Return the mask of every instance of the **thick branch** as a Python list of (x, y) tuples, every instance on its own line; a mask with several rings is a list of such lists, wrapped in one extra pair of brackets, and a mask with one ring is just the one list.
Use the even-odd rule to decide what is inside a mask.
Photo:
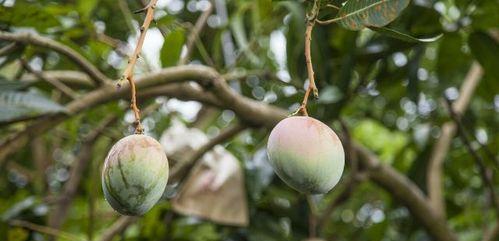
[[(156, 73), (145, 75), (137, 80), (137, 89), (143, 89), (142, 94), (150, 93), (149, 97), (156, 96), (160, 94), (171, 96), (179, 96), (178, 90), (183, 90), (188, 96), (184, 99), (201, 100), (208, 104), (233, 110), (241, 121), (247, 125), (265, 127), (272, 127), (287, 116), (287, 112), (279, 108), (241, 96), (230, 88), (215, 70), (207, 67), (190, 65), (168, 68)], [(368, 166), (374, 181), (379, 184), (397, 198), (401, 200), (403, 204), (409, 208), (418, 221), (422, 222), (430, 234), (440, 241), (456, 240), (454, 236), (448, 228), (444, 219), (434, 214), (420, 190), (405, 177), (389, 166), (381, 165), (373, 155), (366, 155), (370, 158), (364, 158), (363, 164)], [(9, 154), (15, 152), (23, 146), (31, 133), (39, 134), (45, 132), (71, 116), (93, 107), (124, 96), (128, 91), (127, 85), (117, 91), (113, 86), (105, 85), (98, 89), (90, 92), (78, 100), (72, 102), (67, 105), (70, 115), (59, 114), (46, 117), (32, 124), (24, 131), (0, 145), (0, 159), (4, 158)], [(193, 79), (212, 93), (205, 93), (199, 86), (189, 83), (171, 84), (175, 82), (185, 82)], [(162, 93), (158, 88), (164, 88)]]
[[(264, 126), (271, 127), (280, 120), (287, 115), (286, 111), (248, 98), (240, 95), (231, 89), (214, 69), (203, 66), (190, 65), (167, 68), (152, 74), (145, 75), (137, 79), (136, 87), (141, 90), (141, 95), (146, 98), (161, 95), (165, 95), (185, 100), (196, 100), (208, 104), (233, 110), (245, 124), (252, 126)], [(69, 114), (61, 113), (46, 116), (36, 121), (24, 130), (11, 136), (6, 138), (0, 145), (0, 163), (8, 155), (15, 152), (24, 146), (30, 135), (34, 135), (41, 134), (52, 128), (63, 121), (90, 108), (124, 97), (129, 90), (130, 85), (124, 86), (118, 90), (112, 85), (104, 85), (99, 88), (88, 93), (80, 98), (69, 103), (65, 106)], [(185, 83), (172, 85), (172, 83), (188, 82), (193, 79), (211, 90), (213, 94), (205, 92), (198, 86), (191, 83)]]
[(419, 188), (411, 181), (406, 177), (398, 172), (390, 166), (381, 163), (375, 155), (363, 147), (358, 144), (354, 144), (354, 148), (358, 152), (360, 164), (369, 171), (370, 177), (373, 181), (390, 193), (393, 197), (401, 201), (409, 210), (412, 214), (425, 228), (430, 235), (439, 241), (457, 241), (457, 238), (453, 232), (446, 224), (446, 220), (440, 215), (434, 212), (433, 208), (428, 204), (428, 200)]
[[(443, 179), (442, 181), (443, 165), (444, 161), (452, 140), (456, 132), (456, 124), (451, 121), (444, 123), (441, 129), (441, 134), (434, 147), (428, 162), (427, 177), (427, 189), (431, 205), (436, 213), (445, 217), (445, 203), (443, 195)], [(464, 113), (482, 76), (483, 72), (479, 64), (475, 62), (472, 65), (461, 87), (458, 100), (452, 105), (456, 113), (460, 114)]]
[(107, 77), (81, 55), (77, 52), (70, 48), (52, 39), (27, 32), (19, 33), (12, 33), (0, 31), (0, 40), (12, 41), (25, 44), (29, 44), (45, 48), (51, 49), (64, 55), (78, 65), (82, 70), (88, 74), (97, 85), (101, 85), (105, 83), (110, 81)]

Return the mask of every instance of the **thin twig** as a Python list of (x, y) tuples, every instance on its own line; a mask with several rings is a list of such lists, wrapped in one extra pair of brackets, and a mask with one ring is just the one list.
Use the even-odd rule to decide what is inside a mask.
[[(428, 193), (430, 205), (431, 205), (435, 212), (444, 217), (445, 217), (445, 204), (443, 196), (443, 179), (442, 175), (443, 171), (443, 164), (453, 138), (457, 129), (456, 124), (450, 121), (443, 124), (441, 128), (441, 133), (438, 139), (434, 145), (428, 163), (426, 179)], [(463, 114), (467, 108), (475, 90), (483, 74), (483, 71), (480, 65), (475, 61), (470, 68), (460, 88), (459, 98), (453, 103), (453, 109), (456, 113)]]
[(43, 37), (39, 35), (27, 32), (16, 33), (12, 33), (0, 31), (0, 40), (14, 41), (15, 42), (34, 45), (42, 48), (46, 48), (51, 49), (57, 52), (66, 56), (76, 64), (83, 70), (91, 77), (95, 84), (100, 85), (107, 84), (110, 80), (104, 74), (85, 58), (80, 54), (76, 51), (67, 46), (60, 43), (47, 37)]
[(210, 6), (200, 15), (190, 33), (188, 37), (187, 36), (186, 46), (186, 50), (185, 54), (179, 61), (179, 65), (183, 65), (187, 63), (187, 62), (191, 56), (195, 44), (198, 39), (200, 34), (205, 26), (208, 18), (211, 14), (214, 8), (212, 3), (210, 1)]
[(9, 54), (18, 48), (20, 46), (15, 42), (13, 43), (11, 43), (1, 48), (0, 49), (0, 56), (8, 55)]
[(135, 35), (136, 31), (132, 23), (133, 17), (132, 12), (131, 12), (127, 2), (126, 0), (118, 0), (117, 3), (120, 10), (123, 15), (125, 23), (131, 32)]
[(187, 156), (185, 160), (179, 163), (171, 169), (171, 173), (170, 180), (175, 181), (180, 178), (179, 183), (188, 175), (183, 175), (193, 168), (197, 162), (204, 154), (210, 150), (215, 146), (233, 137), (239, 133), (247, 128), (245, 125), (239, 123), (234, 125), (227, 128), (218, 135), (206, 143), (191, 154)]
[(451, 100), (444, 98), (446, 105), (451, 117), (456, 124), (458, 128), (458, 135), (463, 143), (470, 154), (474, 159), (479, 169), (481, 177), (484, 183), (488, 189), (490, 197), (490, 201), (496, 212), (497, 217), (499, 217), (499, 200), (498, 200), (494, 189), (494, 185), (491, 177), (488, 172), (485, 164), (482, 158), (474, 149), (471, 144), (471, 142), (468, 137), (467, 133), (461, 121), (461, 116), (453, 109)]
[(343, 18), (335, 18), (333, 19), (325, 20), (321, 20), (317, 19), (314, 21), (321, 25), (326, 25), (334, 23), (342, 19)]
[(208, 50), (207, 52), (206, 48), (203, 43), (198, 37), (195, 42), (196, 42), (196, 46), (199, 52), (199, 53), (203, 59), (206, 64), (212, 67), (215, 67), (216, 65), (213, 60), (209, 55)]
[(100, 241), (110, 241), (118, 234), (126, 230), (127, 227), (132, 224), (139, 219), (137, 218), (139, 217), (127, 216), (121, 216), (118, 220), (114, 222), (112, 226), (107, 229), (101, 237)]
[[(476, 141), (487, 157), (493, 162), (494, 166), (494, 167), (497, 171), (499, 168), (499, 160), (486, 144), (479, 141), (476, 135), (474, 135), (470, 134), (471, 138)], [(464, 129), (467, 129), (469, 133), (475, 133), (473, 126), (470, 127), (471, 124), (464, 119), (461, 119), (461, 123)]]
[(126, 80), (130, 83), (131, 97), (131, 108), (134, 113), (135, 121), (134, 123), (135, 127), (135, 134), (143, 134), (144, 130), (140, 121), (140, 111), (137, 105), (135, 84), (133, 74), (135, 65), (140, 53), (145, 39), (146, 33), (154, 16), (154, 11), (156, 4), (157, 0), (151, 0), (149, 4), (145, 7), (146, 11), (146, 16), (143, 24), (140, 29), (140, 35), (134, 52), (130, 58), (127, 66), (123, 74), (118, 83), (118, 86), (120, 86), (122, 81)]
[(309, 82), (309, 85), (306, 91), (301, 105), (297, 112), (308, 117), (308, 113), (306, 108), (310, 92), (313, 92), (314, 97), (318, 99), (318, 90), (315, 83), (315, 79), (312, 61), (311, 52), (311, 42), (313, 29), (315, 25), (315, 21), (319, 11), (318, 1), (314, 0), (313, 6), (311, 10), (307, 15), (307, 21), (305, 35), (305, 47), (304, 47), (306, 63), (307, 70)]
[(332, 4), (327, 4), (326, 7), (332, 8), (338, 10), (340, 10), (340, 7), (337, 6)]
[(29, 229), (37, 232), (42, 233), (53, 236), (63, 238), (67, 240), (84, 240), (84, 239), (69, 233), (61, 231), (60, 230), (41, 225), (36, 224), (22, 220), (13, 220), (9, 222), (9, 225), (13, 226), (17, 226)]
[(331, 215), (335, 209), (337, 207), (349, 199), (352, 195), (354, 191), (359, 184), (362, 179), (360, 173), (359, 173), (354, 176), (351, 173), (349, 177), (342, 186), (341, 192), (331, 201), (325, 209), (321, 211), (322, 216), (321, 214), (318, 218), (317, 226), (320, 231), (329, 219), (330, 219)]
[(499, 236), (499, 221), (496, 221), (496, 223), (492, 228), (488, 230), (484, 233), (482, 241), (493, 241), (498, 239), (494, 239)]
[(398, 200), (406, 206), (416, 220), (418, 220), (432, 238), (439, 241), (457, 241), (458, 239), (454, 231), (448, 226), (445, 218), (437, 213), (435, 211), (422, 191), (412, 180), (389, 165), (383, 164), (376, 155), (361, 145), (352, 140), (352, 145), (358, 154), (361, 167), (367, 171), (369, 175), (369, 179), (383, 188), (396, 200)]
[(77, 93), (60, 81), (59, 80), (45, 75), (43, 72), (35, 70), (27, 63), (25, 59), (21, 59), (20, 61), (23, 67), (29, 72), (38, 78), (47, 82), (53, 86), (67, 96), (72, 99), (77, 99), (78, 95)]
[(82, 138), (81, 148), (76, 156), (76, 160), (71, 168), (69, 180), (64, 185), (63, 189), (58, 198), (58, 202), (54, 210), (49, 217), (49, 226), (55, 228), (60, 228), (66, 218), (68, 210), (77, 193), (78, 188), (82, 180), (84, 172), (92, 158), (92, 152), (95, 147), (95, 142), (107, 127), (115, 122), (119, 118), (115, 115), (111, 114), (106, 117), (87, 135)]

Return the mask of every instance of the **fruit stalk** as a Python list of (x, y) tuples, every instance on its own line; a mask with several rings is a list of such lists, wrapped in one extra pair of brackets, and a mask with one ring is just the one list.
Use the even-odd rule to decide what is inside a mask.
[(313, 6), (311, 10), (307, 15), (307, 21), (305, 35), (305, 45), (304, 49), (307, 71), (309, 82), (309, 84), (298, 112), (299, 113), (305, 116), (309, 116), (306, 107), (307, 107), (307, 103), (311, 92), (312, 92), (315, 98), (318, 98), (318, 90), (315, 83), (315, 79), (312, 61), (311, 54), (311, 42), (313, 29), (315, 25), (315, 21), (319, 10), (318, 1), (314, 0)]
[(141, 51), (145, 38), (146, 33), (154, 16), (154, 11), (157, 1), (158, 0), (151, 0), (149, 4), (141, 11), (146, 10), (146, 16), (142, 25), (140, 28), (140, 33), (137, 45), (132, 55), (128, 60), (128, 64), (117, 85), (120, 87), (122, 82), (126, 79), (130, 83), (131, 99), (131, 103), (130, 107), (134, 113), (135, 120), (134, 122), (135, 134), (143, 134), (144, 130), (140, 120), (140, 111), (137, 105), (136, 94), (136, 90), (133, 75), (135, 65)]

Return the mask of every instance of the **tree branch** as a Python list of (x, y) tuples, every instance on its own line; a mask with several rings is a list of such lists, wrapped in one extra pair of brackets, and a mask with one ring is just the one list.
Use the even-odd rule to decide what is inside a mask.
[(41, 233), (50, 235), (51, 236), (63, 238), (67, 240), (72, 240), (76, 241), (81, 240), (85, 240), (81, 238), (72, 234), (68, 233), (55, 229), (45, 226), (36, 224), (22, 220), (13, 220), (9, 222), (9, 225), (22, 227), (27, 229)]
[(496, 237), (499, 237), (499, 221), (495, 221), (497, 222), (491, 229), (484, 233), (484, 235), (482, 241), (492, 241), (497, 240)]
[(477, 165), (483, 182), (488, 190), (491, 204), (494, 209), (496, 213), (496, 217), (499, 217), (499, 201), (496, 194), (492, 178), (487, 171), (485, 163), (480, 155), (475, 151), (471, 145), (471, 141), (468, 138), (467, 133), (461, 121), (462, 117), (454, 110), (453, 111), (452, 102), (448, 98), (444, 98), (448, 109), (452, 119), (457, 126), (459, 131), (458, 135), (461, 139), (469, 153), (474, 159)]
[(180, 162), (172, 168), (170, 177), (170, 181), (173, 182), (177, 181), (182, 182), (182, 177), (186, 177), (189, 172), (196, 164), (199, 159), (203, 157), (205, 153), (209, 151), (215, 146), (226, 141), (226, 140), (230, 139), (238, 134), (247, 127), (239, 123), (225, 129), (219, 134), (215, 137), (210, 140), (192, 153), (192, 154), (188, 155), (186, 159)]
[(358, 152), (360, 164), (366, 168), (369, 172), (370, 178), (376, 183), (387, 191), (395, 198), (401, 201), (409, 210), (416, 219), (424, 226), (428, 233), (438, 241), (457, 241), (457, 238), (454, 232), (447, 226), (446, 221), (442, 216), (437, 214), (429, 204), (427, 199), (420, 189), (411, 181), (406, 177), (398, 172), (390, 166), (381, 163), (375, 155), (357, 143), (353, 143), (354, 148)]
[(70, 179), (64, 184), (63, 191), (60, 193), (57, 204), (49, 218), (49, 227), (59, 229), (66, 219), (67, 212), (76, 193), (84, 172), (88, 164), (91, 159), (94, 146), (97, 139), (107, 127), (117, 120), (117, 116), (111, 115), (102, 120), (88, 135), (84, 137), (79, 151), (76, 157), (76, 160), (71, 169)]
[(125, 69), (123, 74), (118, 83), (119, 88), (121, 85), (121, 81), (128, 80), (130, 86), (131, 98), (131, 102), (130, 106), (134, 114), (135, 120), (134, 122), (135, 134), (143, 134), (144, 130), (140, 120), (140, 111), (137, 105), (136, 94), (136, 88), (134, 78), (134, 69), (135, 65), (140, 53), (145, 39), (146, 33), (154, 16), (154, 8), (155, 10), (157, 0), (151, 0), (147, 6), (143, 9), (146, 11), (146, 16), (144, 21), (140, 29), (140, 33), (138, 41), (134, 52), (130, 58), (129, 58), (127, 67)]
[(199, 36), (203, 29), (206, 24), (208, 18), (211, 14), (213, 11), (213, 4), (214, 3), (210, 2), (210, 6), (203, 12), (197, 20), (188, 37), (186, 43), (186, 51), (184, 56), (180, 59), (178, 65), (182, 65), (186, 64), (189, 59), (190, 58), (194, 48), (194, 45), (199, 37)]
[(139, 219), (137, 218), (139, 217), (127, 216), (120, 216), (113, 224), (112, 226), (107, 229), (106, 230), (100, 239), (100, 241), (111, 241), (117, 234), (121, 233), (126, 230), (127, 227), (132, 224)]
[(39, 47), (51, 49), (64, 55), (75, 63), (85, 72), (91, 77), (95, 84), (102, 85), (111, 81), (92, 64), (85, 59), (84, 57), (74, 50), (69, 47), (49, 38), (27, 32), (17, 33), (12, 33), (0, 31), (0, 40), (12, 41), (25, 44), (29, 44), (34, 45)]
[(302, 102), (300, 107), (297, 112), (303, 115), (308, 116), (307, 108), (307, 104), (310, 93), (312, 92), (315, 98), (318, 98), (318, 90), (315, 83), (315, 76), (312, 63), (311, 50), (311, 42), (313, 29), (315, 25), (315, 21), (317, 16), (319, 12), (319, 4), (317, 0), (313, 0), (313, 5), (311, 11), (307, 15), (307, 20), (305, 34), (305, 44), (304, 48), (305, 56), (307, 71), (309, 82), (308, 88), (307, 88)]
[[(205, 153), (209, 151), (215, 146), (233, 137), (239, 133), (246, 128), (245, 125), (237, 124), (228, 128), (224, 131), (199, 148), (184, 161), (177, 164), (172, 168), (170, 173), (169, 182), (174, 181), (178, 179), (182, 180), (186, 177), (190, 170)], [(103, 236), (100, 241), (107, 241), (111, 240), (117, 234), (123, 231), (131, 224), (138, 220), (138, 218), (134, 218), (127, 216), (121, 216)], [(174, 156), (178, 153), (174, 153), (173, 156)]]
[(2, 56), (7, 55), (16, 50), (19, 46), (16, 42), (8, 44), (0, 49), (0, 56)]
[(26, 70), (34, 75), (40, 79), (45, 81), (49, 83), (68, 97), (72, 99), (76, 99), (79, 95), (70, 88), (63, 83), (58, 80), (58, 79), (47, 76), (45, 76), (43, 72), (34, 70), (24, 59), (20, 59), (23, 66)]
[[(85, 88), (87, 89), (95, 87), (94, 83), (88, 75), (84, 73), (79, 71), (65, 70), (51, 70), (49, 71), (43, 71), (42, 74), (49, 78), (57, 79), (69, 87), (81, 88)], [(24, 74), (20, 79), (21, 82), (26, 82), (31, 84), (29, 85), (37, 85), (41, 82), (44, 82), (34, 74)]]
[[(231, 89), (220, 75), (214, 69), (203, 66), (189, 65), (167, 68), (155, 73), (145, 75), (137, 80), (137, 88), (141, 90), (142, 95), (149, 97), (157, 96), (161, 94), (176, 97), (182, 94), (186, 94), (185, 99), (196, 100), (219, 107), (233, 110), (242, 122), (250, 127), (272, 127), (287, 116), (288, 112), (280, 108), (250, 99), (239, 94)], [(451, 241), (456, 240), (443, 218), (436, 215), (427, 203), (425, 198), (421, 191), (405, 177), (389, 166), (379, 164), (378, 160), (368, 152), (362, 156), (370, 158), (362, 158), (362, 164), (368, 166), (374, 181), (384, 188), (411, 210), (415, 218), (420, 221), (431, 236), (440, 241)], [(65, 120), (85, 110), (124, 96), (128, 91), (129, 86), (124, 86), (120, 91), (109, 85), (104, 85), (90, 92), (78, 99), (71, 102), (66, 106), (69, 111), (69, 115), (61, 114), (50, 115), (36, 121), (21, 132), (3, 142), (0, 146), (0, 159), (4, 159), (9, 154), (13, 153), (22, 148), (30, 136), (43, 133)], [(182, 83), (193, 80), (210, 92), (206, 92), (197, 85), (190, 83)], [(363, 147), (355, 147), (356, 150)], [(179, 94), (180, 89), (183, 93)]]
[[(456, 123), (450, 121), (443, 124), (441, 131), (441, 134), (433, 148), (431, 155), (428, 162), (427, 177), (427, 187), (430, 203), (435, 212), (445, 218), (445, 203), (443, 195), (443, 179), (442, 181), (443, 165), (444, 161), (452, 140), (456, 132)], [(482, 69), (478, 63), (474, 62), (471, 67), (461, 86), (459, 98), (453, 105), (453, 109), (459, 114), (464, 113), (481, 78), (483, 73)]]
[(319, 216), (317, 226), (319, 230), (322, 230), (327, 221), (330, 219), (331, 215), (335, 209), (337, 207), (349, 199), (356, 187), (358, 186), (359, 182), (359, 177), (357, 176), (350, 176), (350, 178), (346, 180), (346, 181), (343, 188), (336, 198), (330, 202), (328, 206), (323, 210), (321, 212), (322, 215)]
[[(256, 101), (240, 95), (229, 87), (216, 71), (209, 67), (194, 65), (167, 68), (155, 73), (145, 75), (138, 79), (136, 83), (137, 88), (141, 90), (141, 96), (148, 97), (152, 97), (160, 95), (166, 95), (185, 100), (196, 100), (211, 105), (233, 110), (240, 118), (246, 124), (250, 126), (262, 126), (271, 127), (285, 116), (288, 116), (285, 110)], [(104, 85), (99, 88), (90, 92), (76, 100), (69, 103), (65, 106), (68, 113), (61, 113), (44, 116), (30, 125), (24, 130), (7, 137), (0, 145), (0, 162), (5, 159), (8, 155), (15, 152), (25, 144), (29, 136), (43, 133), (65, 120), (88, 109), (122, 97), (129, 91), (130, 85), (124, 86), (118, 90), (111, 85)], [(174, 85), (171, 83), (178, 83), (190, 81), (194, 80), (209, 89), (213, 93), (207, 93), (197, 86), (189, 83), (185, 83)]]

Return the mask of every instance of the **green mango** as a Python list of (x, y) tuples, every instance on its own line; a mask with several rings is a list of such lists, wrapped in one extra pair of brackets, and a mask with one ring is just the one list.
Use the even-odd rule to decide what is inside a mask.
[(135, 216), (142, 215), (152, 208), (162, 196), (168, 180), (169, 168), (167, 157), (160, 143), (153, 138), (145, 135), (137, 134), (125, 137), (120, 140), (112, 147), (107, 156), (104, 165), (102, 173), (102, 186), (105, 198), (114, 209), (121, 214)]
[(338, 137), (333, 130), (323, 123), (311, 117), (297, 116), (293, 116), (280, 121), (273, 129), (268, 139), (267, 150), (269, 161), (277, 175), (288, 185), (298, 191), (304, 193), (311, 194), (328, 193), (339, 181), (343, 172), (345, 160), (345, 156), (342, 144)]

